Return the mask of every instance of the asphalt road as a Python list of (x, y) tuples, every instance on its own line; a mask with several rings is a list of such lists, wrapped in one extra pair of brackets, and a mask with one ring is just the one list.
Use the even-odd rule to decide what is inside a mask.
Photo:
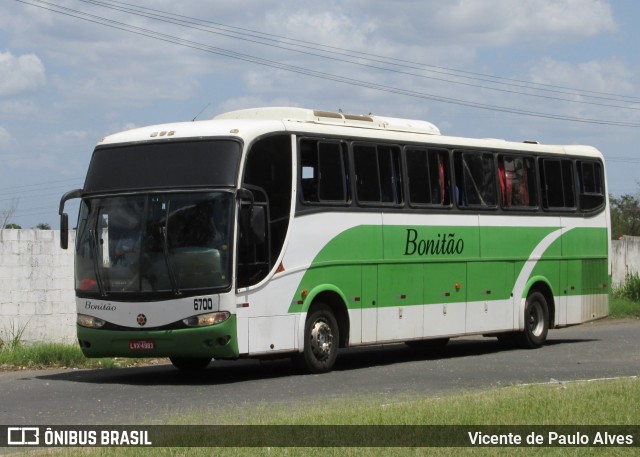
[(413, 350), (402, 344), (352, 349), (340, 352), (334, 372), (321, 375), (299, 375), (288, 360), (262, 362), (249, 360), (230, 362), (214, 362), (204, 371), (195, 375), (180, 372), (169, 365), (97, 370), (51, 370), (0, 372), (0, 423), (11, 425), (137, 424), (195, 411), (214, 417), (222, 409), (228, 411), (235, 406), (256, 403), (267, 405), (320, 400), (324, 398), (339, 399), (344, 396), (370, 394), (431, 396), (453, 391), (491, 388), (516, 384), (632, 376), (640, 375), (640, 320), (606, 320), (570, 328), (550, 331), (547, 345), (537, 350), (503, 349), (494, 338), (468, 337), (452, 340), (447, 347), (437, 353)]

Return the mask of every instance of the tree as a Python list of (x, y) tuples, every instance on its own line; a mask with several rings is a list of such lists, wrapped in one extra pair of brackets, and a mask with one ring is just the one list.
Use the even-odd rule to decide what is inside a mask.
[(625, 194), (617, 198), (610, 196), (611, 219), (612, 231), (612, 239), (618, 239), (624, 235), (633, 236), (640, 236), (640, 201), (638, 197), (629, 194)]
[(17, 225), (9, 223), (14, 214), (18, 207), (19, 199), (13, 199), (11, 204), (9, 208), (4, 210), (0, 214), (0, 229), (11, 228), (22, 228), (18, 226), (16, 227), (9, 227)]
[(4, 225), (4, 229), (21, 229), (22, 227), (20, 225), (12, 223), (11, 223)]
[(40, 223), (34, 228), (41, 230), (51, 230), (51, 226), (47, 223)]

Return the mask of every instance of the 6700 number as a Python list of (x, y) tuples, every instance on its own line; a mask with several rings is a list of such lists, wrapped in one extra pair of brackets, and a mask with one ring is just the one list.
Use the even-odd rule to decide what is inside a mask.
[(194, 310), (198, 311), (201, 310), (213, 310), (213, 303), (211, 298), (195, 298), (194, 301)]

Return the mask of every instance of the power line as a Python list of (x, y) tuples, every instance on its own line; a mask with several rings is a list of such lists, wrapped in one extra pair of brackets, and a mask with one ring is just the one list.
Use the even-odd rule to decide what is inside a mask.
[[(38, 182), (38, 183), (7, 187), (0, 188), (0, 197), (9, 196), (8, 198), (0, 198), (0, 208), (4, 206), (4, 202), (10, 202), (11, 206), (16, 205), (15, 212), (12, 217), (12, 221), (16, 221), (22, 218), (40, 216), (38, 215), (57, 216), (57, 209), (62, 190), (60, 190), (60, 195), (51, 192), (59, 189), (67, 189), (74, 186), (81, 187), (76, 183), (82, 183), (85, 177), (77, 177), (64, 179)], [(73, 212), (77, 202), (72, 202), (68, 205), (71, 209), (67, 212)], [(31, 206), (34, 204), (40, 204), (47, 202), (52, 202), (45, 206)], [(24, 205), (24, 201), (31, 200), (31, 205)]]
[[(37, 189), (10, 194), (3, 194), (6, 195), (11, 195), (5, 198), (0, 198), (0, 204), (17, 199), (21, 201), (35, 199), (40, 199), (49, 197), (52, 195), (52, 191), (60, 191), (60, 197), (64, 191), (68, 190), (73, 186), (65, 185), (61, 185), (52, 187), (43, 193), (44, 189)], [(0, 197), (4, 195), (0, 193)]]
[(37, 183), (15, 186), (11, 186), (0, 188), (0, 195), (6, 194), (2, 191), (10, 190), (40, 187), (46, 187), (52, 184), (64, 183), (73, 182), (84, 181), (84, 176), (80, 177), (68, 178), (60, 180), (46, 181), (41, 181)]
[[(137, 7), (121, 2), (113, 2), (120, 4), (135, 7), (131, 8), (127, 7), (112, 6), (96, 0), (78, 0), (78, 1), (117, 11), (124, 12), (138, 16), (195, 30), (201, 31), (270, 47), (289, 51), (371, 69), (420, 78), (481, 89), (564, 102), (630, 110), (640, 111), (640, 106), (628, 106), (560, 97), (535, 93), (529, 93), (519, 90), (509, 89), (453, 80), (450, 76), (461, 77), (445, 72), (425, 69), (430, 72), (441, 74), (448, 77), (437, 77), (351, 60), (335, 56), (354, 57), (360, 59), (366, 55), (369, 61), (400, 67), (425, 70), (424, 65), (417, 67), (418, 64), (409, 65), (390, 62), (388, 58), (371, 54), (341, 49), (342, 52), (331, 51), (328, 55), (298, 49), (282, 45), (280, 41), (269, 39), (270, 42), (259, 41), (266, 39), (254, 34), (261, 32), (254, 32), (250, 34), (234, 31), (230, 33), (222, 32), (219, 24), (206, 21), (147, 8)], [(481, 78), (465, 76), (466, 79), (476, 80), (537, 91), (550, 92), (549, 90), (537, 88), (531, 85), (527, 86), (503, 83), (498, 81)], [(607, 97), (597, 97), (574, 90), (574, 92), (553, 91), (574, 96), (613, 100), (619, 102), (624, 101)], [(319, 50), (323, 52), (330, 52), (321, 49), (321, 45), (314, 44), (313, 46), (302, 45), (291, 39), (282, 37), (292, 43), (286, 43), (300, 48)], [(205, 28), (193, 26), (202, 23), (207, 24)], [(173, 16), (187, 19), (175, 19)], [(172, 16), (163, 15), (168, 14)]]
[(330, 81), (391, 93), (457, 105), (533, 117), (603, 125), (634, 127), (640, 127), (637, 123), (610, 120), (594, 119), (533, 111), (475, 102), (405, 89), (371, 82), (358, 80), (344, 76), (322, 72), (241, 53), (181, 38), (128, 24), (39, 0), (37, 5), (24, 0), (15, 0), (22, 3), (78, 19), (165, 42), (247, 62)]
[(632, 158), (612, 157), (608, 157), (606, 158), (607, 162), (628, 163), (640, 163), (640, 158)]
[[(616, 101), (640, 102), (640, 97), (581, 89), (514, 79), (440, 66), (432, 65), (359, 51), (316, 43), (287, 37), (219, 23), (155, 9), (142, 7), (114, 0), (106, 0), (112, 4), (125, 5), (125, 7), (115, 7), (98, 0), (77, 0), (79, 1), (119, 11), (131, 13), (154, 19), (162, 18), (169, 22), (176, 24), (178, 21), (188, 24), (205, 24), (210, 28), (252, 38), (252, 41), (224, 33), (207, 31), (256, 43), (255, 39), (269, 41), (275, 43), (285, 43), (305, 49), (311, 49), (350, 57), (367, 58), (376, 62), (395, 65), (402, 67), (425, 70), (439, 74), (509, 86), (541, 91)], [(186, 20), (174, 19), (172, 18), (183, 18)], [(289, 48), (280, 47), (283, 49), (292, 50)], [(262, 41), (258, 44), (267, 44)], [(446, 82), (452, 82), (448, 78)]]

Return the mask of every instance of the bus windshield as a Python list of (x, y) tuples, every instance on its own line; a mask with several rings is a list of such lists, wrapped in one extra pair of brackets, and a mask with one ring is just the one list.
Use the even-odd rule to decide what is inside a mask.
[(154, 300), (160, 295), (196, 294), (230, 288), (230, 249), (233, 194), (225, 191), (207, 192), (155, 193), (87, 199), (81, 204), (76, 246), (76, 289), (78, 296), (93, 297), (125, 298), (135, 294), (138, 300), (143, 294)]

